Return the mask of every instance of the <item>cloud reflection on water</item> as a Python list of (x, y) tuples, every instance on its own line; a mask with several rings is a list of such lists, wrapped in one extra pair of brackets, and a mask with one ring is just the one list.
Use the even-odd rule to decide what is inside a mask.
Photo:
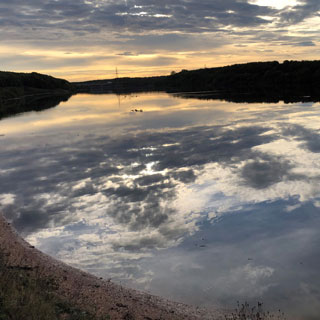
[[(320, 196), (319, 133), (314, 124), (319, 115), (318, 106), (304, 105), (250, 107), (246, 105), (226, 105), (220, 102), (184, 100), (161, 95), (161, 100), (169, 107), (162, 110), (151, 108), (149, 112), (147, 101), (156, 101), (153, 95), (142, 95), (140, 102), (145, 111), (141, 117), (133, 117), (127, 111), (132, 103), (125, 105), (126, 111), (112, 112), (111, 119), (92, 117), (85, 123), (73, 124), (71, 128), (59, 123), (59, 112), (65, 115), (65, 105), (50, 115), (57, 114), (57, 118), (47, 130), (28, 134), (24, 137), (12, 135), (1, 141), (1, 161), (0, 190), (2, 209), (6, 217), (12, 220), (15, 227), (24, 237), (42, 250), (76, 266), (97, 274), (124, 280), (135, 286), (191, 302), (196, 292), (201, 292), (196, 303), (208, 304), (211, 299), (222, 304), (236, 296), (263, 297), (275, 302), (271, 296), (281, 284), (283, 293), (291, 286), (290, 277), (284, 274), (281, 264), (288, 265), (301, 254), (298, 240), (303, 241), (309, 250), (306, 258), (310, 264), (317, 250), (311, 242), (320, 243), (314, 233), (314, 227), (319, 226), (318, 211)], [(307, 278), (301, 280), (300, 287), (310, 290), (314, 267), (310, 265)], [(185, 283), (183, 289), (168, 289), (174, 277)], [(43, 113), (36, 121), (41, 121), (49, 115)], [(152, 128), (151, 124), (158, 115), (157, 126)], [(88, 107), (79, 112), (95, 113)], [(107, 96), (101, 96), (101, 100), (108, 106)], [(197, 106), (196, 116), (192, 118), (194, 111), (192, 104)], [(85, 103), (90, 104), (90, 97), (84, 97)], [(222, 113), (226, 115), (223, 121), (219, 121)], [(283, 257), (279, 252), (279, 247), (283, 249)], [(206, 240), (199, 240), (200, 233)], [(254, 262), (247, 259), (254, 255)], [(214, 295), (212, 288), (219, 288)], [(293, 272), (301, 272), (294, 267)], [(291, 242), (295, 250), (290, 249)]]

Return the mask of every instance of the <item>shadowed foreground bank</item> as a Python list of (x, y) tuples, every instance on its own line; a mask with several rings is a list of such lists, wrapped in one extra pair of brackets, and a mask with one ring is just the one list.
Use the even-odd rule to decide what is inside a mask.
[(132, 320), (170, 319), (174, 320), (187, 319), (225, 319), (224, 313), (217, 311), (208, 311), (169, 301), (161, 298), (122, 287), (106, 280), (101, 279), (66, 265), (42, 253), (20, 238), (4, 218), (0, 215), (0, 319), (98, 319), (110, 319), (115, 320), (119, 319)]

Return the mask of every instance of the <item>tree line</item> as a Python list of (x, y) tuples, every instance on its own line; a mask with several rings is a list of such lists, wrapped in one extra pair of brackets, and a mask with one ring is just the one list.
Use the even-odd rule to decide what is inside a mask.
[(183, 92), (211, 92), (211, 94), (194, 96), (200, 98), (215, 99), (219, 98), (237, 102), (275, 102), (281, 100), (288, 102), (307, 101), (320, 101), (320, 61), (285, 61), (282, 63), (275, 61), (270, 62), (257, 62), (214, 68), (205, 68), (191, 71), (185, 70), (178, 72), (172, 72), (169, 76), (138, 78), (123, 78), (73, 83), (79, 92), (104, 93), (109, 92), (120, 93), (155, 91), (165, 91), (170, 93)]

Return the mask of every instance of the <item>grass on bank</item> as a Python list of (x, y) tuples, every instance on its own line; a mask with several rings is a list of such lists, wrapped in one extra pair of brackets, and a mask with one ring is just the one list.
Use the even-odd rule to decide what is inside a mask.
[(247, 302), (246, 302), (242, 304), (241, 305), (239, 301), (237, 303), (237, 307), (234, 312), (230, 314), (225, 316), (225, 320), (287, 320), (284, 313), (280, 310), (276, 313), (272, 313), (263, 309), (263, 303), (259, 302), (258, 301), (257, 306), (252, 306)]
[(5, 266), (4, 259), (0, 257), (0, 320), (54, 320), (58, 319), (71, 320), (107, 320), (111, 318), (108, 315), (98, 318), (87, 310), (82, 310), (63, 300), (54, 292), (57, 288), (57, 284), (54, 279), (48, 279), (45, 281), (36, 277), (31, 270), (25, 268)]

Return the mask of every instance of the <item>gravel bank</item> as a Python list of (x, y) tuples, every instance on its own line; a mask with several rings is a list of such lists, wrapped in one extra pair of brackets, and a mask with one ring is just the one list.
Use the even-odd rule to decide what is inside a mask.
[(129, 320), (153, 320), (168, 319), (177, 320), (186, 319), (194, 320), (198, 319), (205, 320), (212, 320), (225, 319), (223, 311), (200, 309), (183, 304), (174, 302), (155, 296), (120, 286), (110, 281), (101, 279), (82, 271), (69, 266), (44, 254), (32, 246), (22, 239), (5, 219), (0, 215), (0, 252), (4, 258), (5, 265), (11, 269), (18, 269), (28, 270), (29, 276), (44, 280), (49, 279), (55, 283), (56, 293), (59, 297), (100, 317), (100, 316), (108, 314), (112, 320), (124, 319)]

